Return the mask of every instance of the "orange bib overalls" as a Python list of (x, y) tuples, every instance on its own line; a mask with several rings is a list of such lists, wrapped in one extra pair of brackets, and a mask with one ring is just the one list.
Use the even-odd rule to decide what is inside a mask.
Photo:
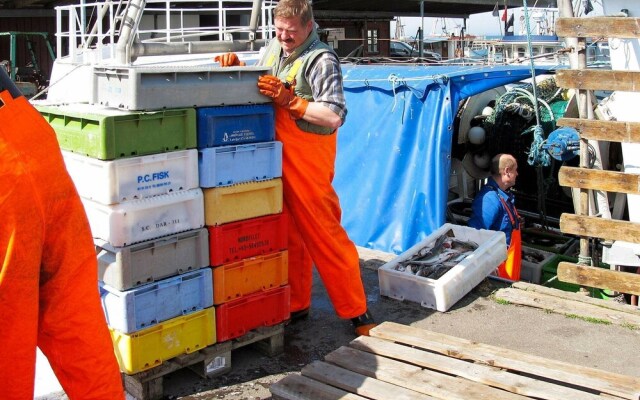
[(289, 216), (289, 283), (291, 287), (291, 312), (309, 308), (311, 301), (312, 275), (312, 264), (315, 264), (333, 305), (338, 316), (347, 319), (362, 315), (367, 309), (366, 298), (359, 267), (359, 257), (354, 244), (349, 238), (340, 223), (341, 211), (338, 198), (332, 185), (336, 152), (336, 143), (337, 131), (329, 135), (314, 134), (302, 131), (284, 108), (275, 105), (276, 139), (283, 143), (283, 185), (285, 210)]

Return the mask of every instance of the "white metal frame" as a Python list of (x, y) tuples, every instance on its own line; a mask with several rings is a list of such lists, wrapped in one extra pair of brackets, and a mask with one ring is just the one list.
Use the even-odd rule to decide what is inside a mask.
[[(138, 26), (133, 27), (136, 40), (141, 43), (171, 43), (189, 41), (227, 41), (240, 34), (253, 34), (249, 26), (228, 26), (227, 22), (229, 14), (242, 14), (251, 15), (253, 0), (206, 0), (199, 3), (202, 7), (194, 8), (191, 0), (143, 0), (144, 7), (143, 15), (163, 15), (166, 28), (140, 30)], [(124, 23), (126, 8), (133, 3), (129, 0), (115, 1), (107, 0), (102, 2), (60, 6), (56, 7), (56, 50), (58, 60), (66, 56), (73, 62), (103, 63), (116, 57), (116, 43), (118, 39), (118, 23)], [(274, 32), (272, 10), (277, 1), (273, 0), (263, 0), (260, 23), (255, 33), (255, 39), (271, 39)], [(201, 15), (218, 15), (218, 26), (196, 27), (188, 27), (185, 23), (186, 16)]]

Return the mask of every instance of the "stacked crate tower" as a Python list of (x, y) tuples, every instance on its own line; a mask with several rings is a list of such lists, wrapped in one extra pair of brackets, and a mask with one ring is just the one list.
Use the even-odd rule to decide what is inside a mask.
[(257, 327), (275, 325), (289, 318), (288, 256), (287, 250), (286, 216), (282, 211), (282, 144), (275, 140), (273, 108), (271, 104), (197, 108), (200, 185), (204, 191), (205, 219), (209, 234), (210, 264), (213, 269), (213, 300), (215, 305), (218, 341), (225, 341), (238, 337)]
[[(142, 92), (149, 88), (133, 86), (149, 80), (139, 79), (142, 72), (131, 68), (118, 71), (133, 78), (110, 80), (114, 73), (103, 74), (95, 68), (96, 88), (92, 104), (35, 105), (56, 132), (67, 168), (82, 199), (96, 244), (100, 293), (121, 371), (130, 375), (150, 369), (171, 358), (196, 351), (243, 334), (259, 326), (278, 324), (289, 317), (286, 250), (280, 243), (286, 243), (283, 221), (276, 227), (265, 222), (238, 221), (243, 218), (263, 217), (269, 214), (282, 218), (281, 144), (273, 141), (273, 112), (270, 104), (227, 107), (206, 99), (209, 94), (220, 90), (217, 78), (193, 92), (183, 86), (184, 77), (177, 77), (174, 82), (161, 82), (162, 90), (187, 92), (194, 96), (159, 96), (167, 101), (160, 106), (154, 96), (148, 102), (128, 91)], [(249, 281), (239, 292), (233, 279), (249, 278), (245, 273), (225, 273), (216, 281), (211, 265), (233, 271), (246, 270), (266, 274), (268, 268), (277, 268), (278, 288), (269, 282), (263, 283), (259, 290), (265, 293), (281, 290), (278, 318), (258, 321), (235, 317), (241, 313), (274, 314), (273, 304), (264, 301), (258, 306), (239, 306), (238, 302), (252, 298)], [(244, 134), (253, 129), (242, 125), (245, 120), (260, 119), (271, 142), (215, 147), (215, 154), (199, 143), (206, 136), (216, 137), (218, 118), (208, 118), (209, 126), (202, 126), (202, 115), (226, 114)], [(238, 81), (238, 93), (242, 93), (242, 85), (254, 87), (258, 71), (251, 71)], [(256, 158), (264, 146), (268, 147), (268, 172), (258, 172), (260, 161)], [(214, 179), (219, 176), (227, 180), (203, 191), (198, 179)], [(240, 245), (233, 247), (226, 232), (236, 222), (242, 226), (233, 228), (243, 236), (233, 239)], [(226, 306), (214, 307), (215, 292), (228, 297)], [(234, 255), (221, 256), (219, 250), (210, 251), (209, 242)], [(278, 261), (269, 261), (271, 252), (277, 252)], [(247, 215), (247, 209), (268, 210)], [(261, 229), (276, 229), (267, 237)], [(234, 136), (225, 130), (221, 140)], [(254, 108), (267, 115), (257, 118)], [(220, 73), (222, 79), (237, 72)], [(252, 156), (242, 159), (243, 149)], [(200, 171), (200, 166), (216, 171)], [(213, 265), (212, 259), (224, 261)], [(188, 78), (195, 72), (185, 71)], [(250, 170), (251, 178), (243, 179)], [(219, 236), (210, 238), (209, 231)]]

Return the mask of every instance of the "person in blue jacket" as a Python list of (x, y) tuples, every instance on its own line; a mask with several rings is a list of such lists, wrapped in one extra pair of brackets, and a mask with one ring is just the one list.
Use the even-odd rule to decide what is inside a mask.
[(521, 258), (521, 245), (520, 218), (516, 209), (514, 196), (510, 189), (515, 185), (518, 174), (517, 160), (511, 155), (502, 153), (493, 157), (491, 162), (490, 177), (474, 199), (472, 205), (472, 215), (468, 222), (469, 226), (478, 229), (485, 229), (505, 232), (508, 250), (506, 261), (498, 267), (498, 276), (515, 281), (520, 280)]

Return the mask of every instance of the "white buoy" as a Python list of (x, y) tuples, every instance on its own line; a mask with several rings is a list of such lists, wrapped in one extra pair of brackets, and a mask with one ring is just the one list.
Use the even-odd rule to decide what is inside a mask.
[(484, 107), (481, 114), (484, 116), (489, 116), (493, 114), (494, 110), (492, 107), (488, 106), (487, 106), (485, 107)]

